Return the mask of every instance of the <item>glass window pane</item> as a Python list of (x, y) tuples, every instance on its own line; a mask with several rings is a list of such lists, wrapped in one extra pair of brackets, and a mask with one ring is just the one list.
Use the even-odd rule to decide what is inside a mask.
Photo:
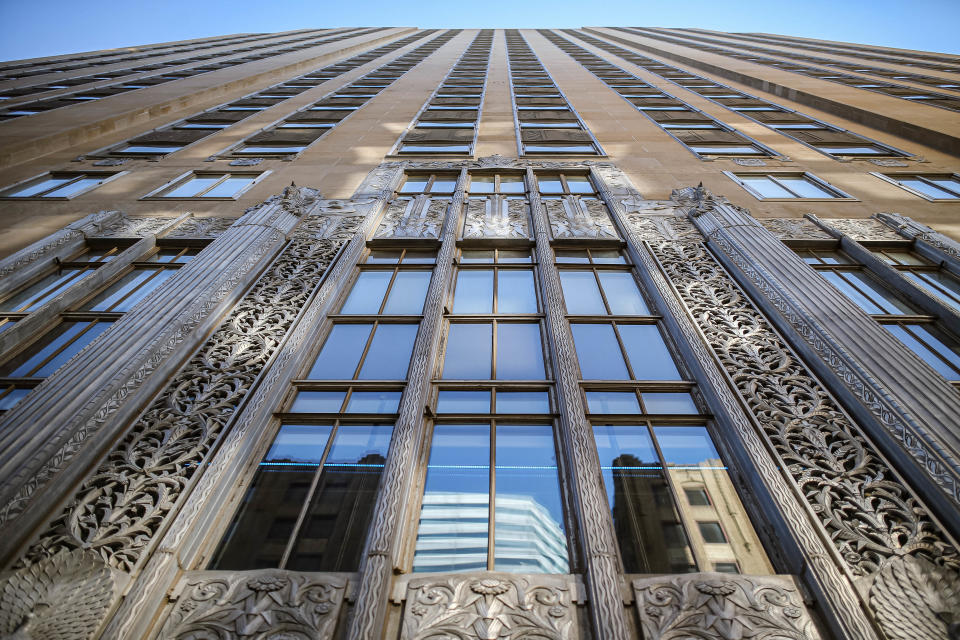
[(453, 313), (473, 313), (477, 314), (492, 313), (493, 309), (493, 270), (474, 270), (460, 270), (457, 275), (457, 281), (454, 298)]
[(767, 198), (792, 198), (795, 196), (781, 186), (765, 176), (750, 176), (740, 175), (738, 177), (743, 183), (762, 197)]
[(559, 272), (568, 314), (607, 314), (593, 271), (576, 271), (562, 270)]
[(87, 189), (94, 187), (102, 181), (102, 178), (94, 178), (88, 177), (68, 183), (61, 187), (44, 194), (44, 197), (69, 197)]
[(471, 176), (470, 186), (469, 191), (472, 193), (492, 193), (495, 191), (494, 184), (495, 177), (491, 175), (492, 176)]
[(406, 180), (400, 189), (400, 193), (420, 193), (425, 189), (430, 176), (415, 176), (411, 175), (406, 177)]
[(475, 391), (443, 390), (438, 393), (437, 413), (453, 413), (457, 414), (470, 413), (481, 413), (485, 414), (490, 412), (491, 400), (490, 391)]
[(594, 193), (594, 189), (588, 177), (582, 176), (572, 176), (566, 175), (567, 182), (570, 192), (579, 194), (588, 193)]
[(925, 290), (956, 310), (960, 311), (960, 281), (946, 273), (938, 272), (904, 272), (903, 275)]
[(93, 311), (103, 311), (124, 312), (128, 311), (174, 274), (176, 270), (168, 269), (134, 269), (94, 298), (82, 307)]
[(702, 537), (706, 543), (726, 543), (727, 540), (719, 523), (717, 522), (698, 522), (698, 528)]
[(456, 177), (454, 176), (446, 177), (438, 176), (431, 187), (430, 193), (435, 194), (446, 194), (451, 193), (455, 190), (456, 184)]
[(383, 300), (383, 297), (393, 275), (393, 271), (363, 271), (359, 275), (349, 295), (340, 312), (344, 314), (378, 314)]
[(403, 259), (404, 264), (433, 264), (436, 260), (436, 252), (430, 251), (419, 251), (407, 250)]
[(844, 276), (855, 284), (858, 288), (868, 294), (873, 301), (883, 309), (882, 313), (895, 314), (908, 314), (916, 312), (910, 306), (900, 300), (894, 293), (890, 291), (882, 284), (866, 274), (858, 271), (844, 271)]
[(394, 264), (400, 261), (402, 253), (403, 252), (400, 250), (372, 249), (366, 260), (366, 263), (383, 263)]
[(506, 250), (500, 249), (498, 256), (498, 262), (502, 264), (505, 263), (530, 263), (532, 260), (530, 250)]
[(709, 496), (703, 488), (685, 488), (684, 491), (687, 501), (692, 506), (710, 506)]
[(111, 321), (63, 322), (42, 337), (11, 361), (2, 367), (3, 375), (14, 377), (36, 377), (40, 378), (48, 376), (65, 363), (112, 325)]
[(650, 393), (644, 392), (642, 395), (646, 412), (652, 414), (697, 414), (700, 412), (689, 393)]
[(302, 391), (297, 393), (291, 408), (291, 412), (324, 413), (336, 413), (340, 412), (346, 392), (344, 391)]
[(529, 323), (498, 323), (497, 345), (496, 378), (501, 380), (514, 379), (530, 380), (535, 379), (541, 379), (545, 376), (539, 324)]
[(47, 177), (31, 185), (23, 186), (16, 190), (5, 194), (5, 197), (30, 197), (63, 184), (74, 178), (58, 177), (59, 178)]
[(64, 269), (47, 276), (6, 300), (0, 305), (0, 309), (7, 311), (19, 311), (26, 312), (35, 310), (59, 295), (73, 285), (92, 274), (95, 270), (89, 268), (85, 269)]
[(203, 197), (233, 197), (254, 180), (254, 176), (244, 176), (242, 177), (231, 177), (219, 184), (215, 187), (201, 196)]
[(649, 310), (631, 273), (619, 271), (600, 271), (599, 276), (612, 313), (619, 315), (650, 315)]
[(705, 427), (699, 426), (677, 426), (661, 427), (654, 427), (655, 434), (668, 467), (676, 469), (697, 468), (726, 469), (717, 452)]
[(163, 197), (193, 197), (203, 190), (216, 183), (221, 178), (217, 177), (198, 177), (194, 176), (172, 190), (162, 194)]
[(601, 414), (637, 414), (641, 413), (640, 403), (635, 392), (591, 391), (587, 391), (586, 396), (589, 412)]
[(503, 414), (541, 414), (550, 412), (549, 397), (547, 391), (529, 391), (517, 392), (497, 391), (496, 396), (496, 412)]
[(620, 348), (611, 325), (605, 324), (587, 324), (577, 323), (571, 325), (574, 340), (581, 371), (582, 379), (596, 379), (605, 380), (628, 379), (629, 375), (622, 357)]
[(695, 563), (658, 458), (646, 426), (624, 425), (620, 426), (596, 425), (594, 431), (604, 482), (626, 573), (670, 573), (696, 571)]
[(409, 314), (415, 315), (422, 313), (425, 297), (429, 286), (432, 273), (428, 271), (399, 271), (396, 277), (387, 302), (383, 310), (383, 314), (394, 314), (398, 315)]
[(442, 378), (450, 379), (491, 379), (492, 367), (492, 323), (450, 323)]
[(468, 571), (485, 570), (487, 566), (490, 440), (489, 425), (435, 425), (428, 465), (413, 567), (413, 572)]
[(354, 571), (359, 568), (360, 558), (376, 499), (377, 491), (392, 435), (392, 427), (388, 425), (341, 425), (334, 437), (334, 443), (323, 467), (319, 481), (286, 568), (295, 571)]
[(295, 525), (303, 503), (307, 498), (312, 480), (322, 458), (332, 427), (328, 425), (283, 425), (272, 447), (261, 463), (228, 532), (216, 554), (210, 568), (217, 570), (241, 570), (278, 567)]
[(1, 397), (0, 398), (0, 411), (6, 411), (12, 408), (30, 392), (33, 388), (15, 388)]
[(819, 273), (855, 304), (868, 314), (877, 314), (884, 313), (882, 309), (871, 301), (858, 291), (837, 272), (831, 271), (822, 271)]
[(956, 199), (956, 195), (918, 178), (908, 177), (901, 177), (896, 179), (902, 184), (931, 198), (938, 199)]
[(532, 270), (500, 270), (498, 274), (497, 293), (497, 312), (502, 314), (515, 313), (537, 313), (536, 289)]
[(591, 249), (590, 254), (594, 263), (601, 264), (626, 264), (625, 256), (618, 250), (612, 249)]
[(562, 505), (560, 496), (552, 428), (548, 425), (496, 425), (495, 512), (495, 569), (501, 571), (544, 573), (567, 573), (568, 567)]
[(788, 188), (796, 193), (798, 198), (832, 198), (836, 197), (833, 193), (821, 187), (815, 181), (799, 176), (778, 176), (778, 179), (784, 182)]
[(639, 380), (678, 380), (680, 376), (672, 357), (664, 342), (661, 334), (656, 325), (632, 325), (620, 324), (618, 328), (634, 374), (635, 378)]
[(539, 190), (543, 193), (563, 193), (563, 187), (559, 176), (549, 176), (545, 175), (543, 176), (537, 176), (539, 186)]
[(372, 324), (336, 324), (332, 329), (318, 357), (308, 375), (309, 379), (352, 379), (372, 329)]
[(354, 391), (351, 395), (346, 408), (346, 413), (394, 413), (397, 411), (402, 392), (398, 391)]
[(399, 380), (406, 378), (413, 347), (419, 325), (415, 324), (381, 324), (377, 328), (360, 372), (358, 379)]
[(555, 255), (557, 263), (589, 263), (589, 257), (586, 251), (578, 250), (556, 250)]
[[(901, 341), (906, 346), (942, 376), (948, 380), (960, 380), (960, 351), (954, 342), (938, 331), (935, 334), (933, 329), (923, 325), (907, 325), (908, 332), (904, 327), (896, 325), (884, 325), (883, 326)], [(922, 338), (923, 342), (916, 338)]]
[(461, 250), (461, 262), (468, 263), (493, 263), (495, 255), (494, 250)]
[(501, 193), (521, 194), (526, 192), (524, 181), (522, 176), (501, 176)]

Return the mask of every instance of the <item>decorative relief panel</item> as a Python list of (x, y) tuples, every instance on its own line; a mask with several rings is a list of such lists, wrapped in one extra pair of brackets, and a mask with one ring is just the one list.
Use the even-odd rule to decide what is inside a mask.
[(156, 233), (173, 222), (176, 218), (144, 217), (128, 217), (124, 215), (121, 219), (110, 224), (104, 225), (91, 235), (95, 237), (143, 237), (144, 235)]
[(587, 238), (606, 239), (616, 239), (618, 236), (612, 224), (606, 206), (600, 200), (580, 200), (572, 198), (561, 199), (545, 199), (541, 201), (546, 211), (551, 229), (552, 236), (556, 239), (583, 239)]
[(876, 213), (875, 217), (898, 232), (905, 232), (908, 236), (927, 243), (942, 252), (955, 259), (960, 260), (960, 243), (936, 231), (929, 227), (916, 222), (909, 217), (894, 213)]
[(256, 571), (226, 572), (188, 572), (176, 589), (177, 602), (159, 636), (164, 640), (248, 639), (267, 640), (326, 640), (332, 637), (346, 589), (346, 579), (332, 574), (306, 573), (271, 569)]
[(687, 218), (677, 208), (674, 202), (646, 201), (636, 197), (631, 197), (620, 201), (626, 212), (625, 218), (631, 233), (635, 234), (638, 239), (652, 242), (659, 241), (702, 241), (702, 235)]
[(903, 241), (903, 237), (894, 230), (875, 219), (845, 219), (825, 218), (821, 221), (836, 230), (841, 232), (853, 239), (858, 241), (865, 240), (880, 240)]
[(832, 240), (835, 238), (808, 219), (804, 218), (779, 218), (777, 219), (757, 219), (761, 224), (775, 235), (782, 240), (810, 239), (825, 240)]
[(384, 218), (374, 237), (380, 239), (391, 238), (426, 238), (439, 239), (440, 233), (446, 210), (450, 203), (449, 199), (418, 198), (413, 200), (401, 199), (396, 199), (388, 205)]
[(747, 576), (718, 573), (700, 573), (637, 579), (632, 583), (645, 640), (677, 640), (691, 638), (702, 640), (728, 640), (736, 638), (758, 638), (782, 640), (816, 640), (820, 637), (806, 611), (802, 598), (789, 577), (767, 576)]
[[(893, 562), (919, 562), (956, 578), (960, 569), (960, 556), (950, 540), (894, 474), (874, 448), (803, 365), (700, 243), (651, 242), (651, 249), (758, 423), (815, 514), (849, 572), (871, 583), (878, 580), (877, 575), (888, 573)], [(929, 619), (931, 609), (900, 608), (884, 612), (884, 628), (895, 638), (898, 628), (911, 628), (921, 619)], [(918, 640), (928, 636), (906, 636)], [(946, 632), (946, 621), (939, 627)]]
[(493, 197), (491, 198), (471, 198), (466, 201), (463, 238), (529, 238), (529, 206), (525, 200), (510, 200)]
[(228, 229), (239, 218), (215, 217), (191, 217), (179, 225), (164, 237), (169, 239), (182, 238), (215, 238)]
[(438, 640), (448, 638), (462, 640), (575, 640), (578, 636), (575, 623), (576, 586), (572, 579), (549, 575), (531, 575), (488, 573), (447, 575), (411, 580), (408, 584), (402, 624), (401, 640)]

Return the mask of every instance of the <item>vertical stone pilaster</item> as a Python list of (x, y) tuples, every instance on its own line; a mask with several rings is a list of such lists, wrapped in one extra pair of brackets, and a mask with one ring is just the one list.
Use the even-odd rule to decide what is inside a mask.
[(688, 189), (676, 196), (723, 264), (812, 367), (824, 379), (862, 425), (952, 531), (960, 531), (960, 437), (955, 428), (955, 417), (960, 414), (960, 394), (869, 316), (814, 271), (747, 212), (697, 189)]
[(881, 222), (894, 229), (906, 239), (913, 239), (915, 251), (934, 262), (943, 264), (947, 269), (956, 275), (960, 275), (960, 243), (940, 233), (925, 225), (919, 223), (906, 216), (895, 213), (877, 213), (874, 217)]
[[(531, 192), (531, 214), (536, 245), (536, 256), (543, 284), (547, 337), (553, 348), (559, 415), (559, 429), (572, 471), (571, 485), (573, 489), (586, 568), (586, 584), (594, 637), (609, 640), (628, 640), (630, 633), (623, 601), (618, 549), (605, 491), (602, 485), (600, 464), (590, 427), (586, 420), (579, 384), (578, 363), (571, 333), (565, 319), (565, 308), (550, 240), (550, 224), (535, 187)], [(537, 185), (533, 170), (527, 168), (528, 184)]]
[(382, 636), (393, 571), (402, 572), (402, 551), (405, 542), (404, 525), (408, 520), (409, 492), (416, 469), (414, 462), (423, 439), (424, 429), (424, 407), (429, 400), (431, 389), (431, 372), (434, 367), (443, 331), (443, 307), (450, 285), (467, 175), (466, 169), (461, 169), (456, 191), (446, 213), (441, 234), (441, 244), (430, 286), (427, 293), (422, 321), (414, 347), (408, 374), (408, 383), (400, 402), (397, 419), (371, 522), (361, 570), (361, 578), (348, 637), (352, 640), (377, 640)]

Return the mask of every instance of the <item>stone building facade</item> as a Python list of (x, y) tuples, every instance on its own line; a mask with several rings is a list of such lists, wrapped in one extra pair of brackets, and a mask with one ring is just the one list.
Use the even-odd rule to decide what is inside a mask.
[(0, 64), (0, 412), (0, 636), (38, 639), (589, 639), (748, 638), (916, 640), (960, 638), (960, 173), (960, 56), (758, 34), (620, 27), (547, 30), (352, 28), (238, 35)]

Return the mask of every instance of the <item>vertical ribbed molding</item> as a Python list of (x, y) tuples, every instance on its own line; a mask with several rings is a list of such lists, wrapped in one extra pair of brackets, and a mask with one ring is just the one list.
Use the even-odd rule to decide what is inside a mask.
[(874, 218), (892, 228), (905, 238), (914, 241), (914, 250), (921, 255), (937, 263), (941, 263), (945, 268), (956, 275), (960, 275), (960, 243), (936, 231), (901, 214), (884, 212), (874, 214)]
[[(200, 574), (227, 526), (236, 502), (244, 497), (251, 467), (255, 468), (276, 432), (274, 413), (280, 407), (292, 381), (314, 355), (329, 311), (344, 293), (386, 201), (402, 174), (395, 165), (384, 165), (371, 173), (350, 200), (316, 200), (286, 247), (192, 359), (196, 365), (210, 367), (229, 345), (240, 344), (248, 337), (265, 346), (253, 357), (245, 359), (204, 384), (223, 400), (217, 403), (201, 403), (196, 420), (223, 427), (200, 430), (194, 437), (198, 449), (213, 451), (165, 526), (158, 530), (123, 601), (102, 632), (101, 638), (155, 638), (171, 609), (165, 595), (183, 588), (184, 568)], [(165, 395), (177, 396), (183, 380), (195, 374), (191, 367), (184, 367), (154, 404), (161, 406)]]
[[(706, 296), (712, 291), (705, 274), (722, 272), (702, 243), (706, 241), (685, 217), (674, 202), (644, 200), (621, 171), (614, 168), (594, 167), (591, 174), (628, 245), (628, 250), (648, 296), (662, 316), (664, 324), (711, 409), (718, 427), (715, 436), (742, 471), (738, 477), (753, 490), (742, 494), (740, 499), (763, 514), (754, 516), (754, 526), (765, 534), (772, 547), (766, 550), (802, 580), (819, 605), (820, 612), (837, 637), (875, 640), (879, 638), (843, 566), (843, 561), (800, 489), (786, 471), (785, 459), (773, 453), (777, 449), (764, 434), (762, 427), (711, 349), (711, 343), (695, 319), (711, 322), (688, 307), (677, 289), (692, 290), (695, 295)], [(660, 260), (685, 266), (685, 278), (669, 275)], [(745, 301), (722, 295), (731, 315), (742, 315), (740, 307)], [(705, 269), (697, 265), (700, 260), (708, 263)]]
[(361, 576), (348, 637), (352, 640), (378, 640), (382, 637), (393, 573), (403, 571), (404, 524), (409, 517), (409, 495), (414, 475), (417, 471), (416, 459), (424, 436), (424, 411), (430, 397), (433, 370), (442, 337), (443, 307), (451, 284), (454, 256), (467, 176), (467, 169), (461, 169), (456, 190), (446, 213), (440, 247), (408, 373), (408, 384), (402, 396), (393, 435), (368, 533), (361, 569)]
[[(547, 337), (553, 349), (559, 415), (559, 432), (563, 440), (563, 450), (569, 458), (580, 537), (586, 568), (586, 584), (594, 637), (609, 640), (627, 640), (632, 637), (621, 590), (621, 573), (618, 548), (613, 533), (614, 529), (592, 431), (586, 419), (579, 383), (579, 367), (572, 336), (565, 318), (565, 307), (549, 234), (550, 225), (536, 189), (530, 189), (531, 213), (536, 244), (536, 257), (543, 287), (546, 316)], [(527, 168), (527, 182), (531, 185), (538, 184), (533, 169)]]
[(960, 394), (924, 362), (816, 272), (766, 228), (744, 210), (699, 188), (689, 188), (673, 194), (699, 230), (708, 238), (708, 246), (786, 338), (842, 402), (950, 530), (960, 532), (960, 434), (955, 427), (960, 410)]
[(0, 538), (0, 557), (9, 562), (11, 554), (24, 542), (23, 535), (35, 529), (47, 516), (51, 507), (76, 485), (87, 468), (100, 457), (103, 450), (157, 392), (188, 355), (200, 345), (210, 331), (284, 244), (287, 232), (299, 221), (307, 195), (293, 187), (245, 214), (196, 257), (42, 383), (0, 421), (0, 476), (3, 488), (0, 498), (0, 525), (12, 533)]

